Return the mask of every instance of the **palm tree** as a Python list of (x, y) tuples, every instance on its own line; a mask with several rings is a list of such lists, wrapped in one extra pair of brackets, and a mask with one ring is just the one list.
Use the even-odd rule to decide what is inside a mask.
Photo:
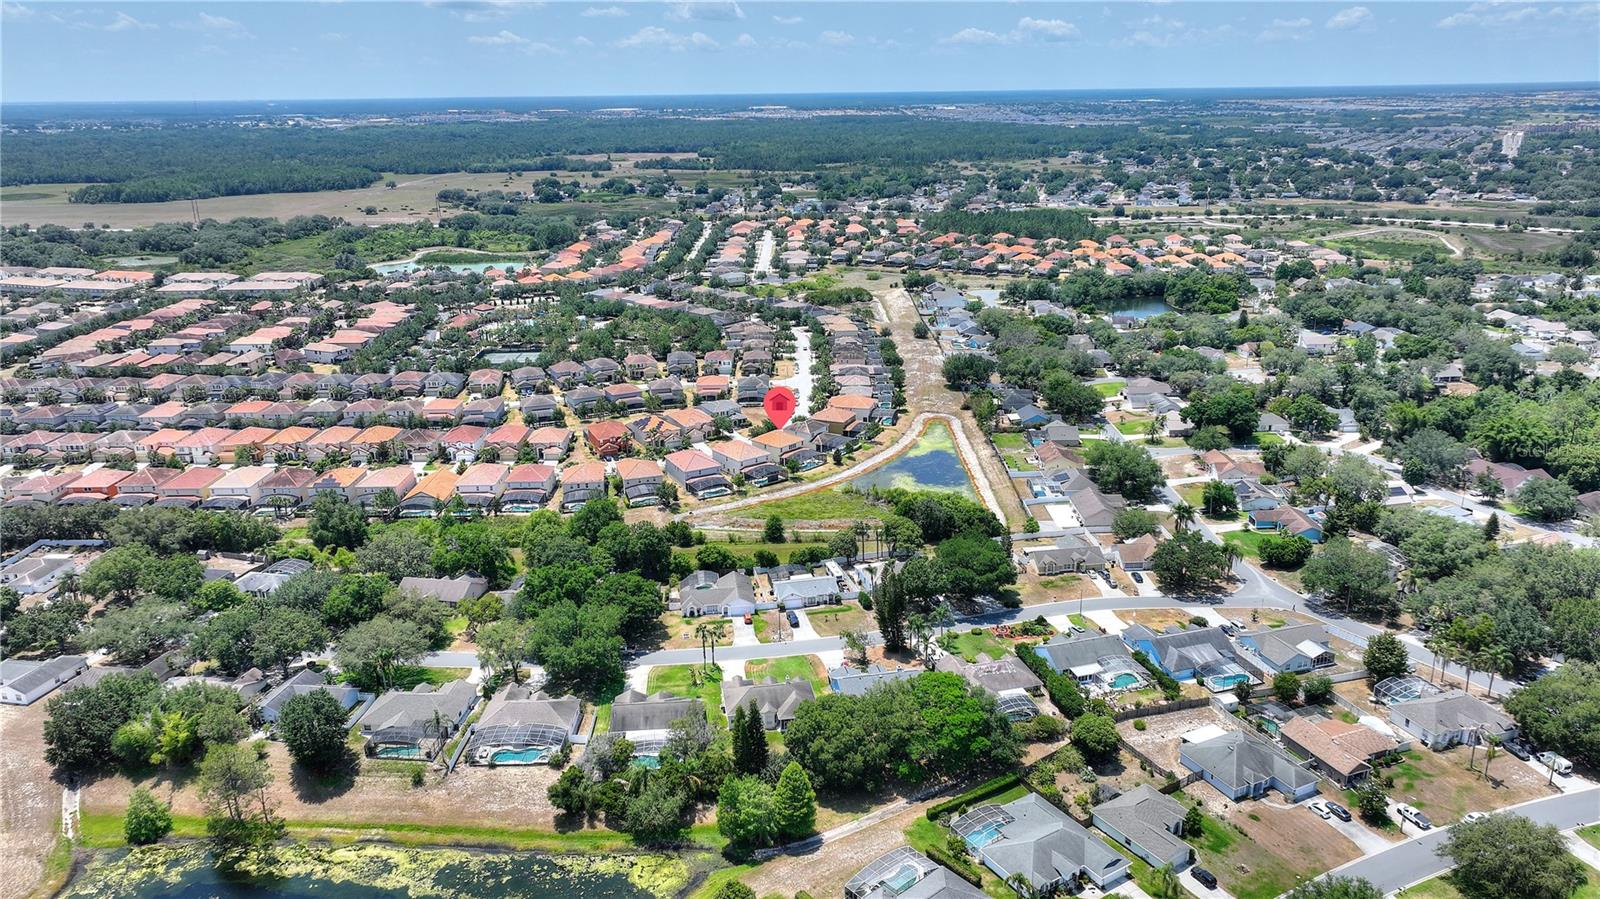
[(1488, 673), (1489, 679), (1487, 690), (1487, 696), (1491, 699), (1495, 675), (1509, 675), (1514, 667), (1512, 658), (1508, 650), (1504, 647), (1497, 644), (1488, 646), (1478, 652), (1476, 662), (1479, 669)]
[(1489, 779), (1489, 771), (1490, 765), (1494, 757), (1498, 755), (1501, 739), (1499, 736), (1491, 734), (1484, 734), (1486, 756), (1484, 772), (1485, 781)]
[(1436, 675), (1442, 682), (1442, 669), (1439, 662), (1441, 656), (1447, 656), (1450, 651), (1450, 644), (1444, 637), (1437, 635), (1432, 635), (1424, 640), (1424, 645), (1432, 654), (1432, 662), (1430, 676), (1430, 683)]
[(1178, 529), (1182, 530), (1193, 524), (1196, 518), (1196, 508), (1185, 501), (1180, 501), (1172, 509)]
[(707, 659), (707, 646), (710, 641), (711, 631), (711, 626), (705, 622), (699, 622), (695, 628), (695, 634), (700, 643), (700, 647), (702, 652), (702, 663), (705, 664)]
[(715, 660), (715, 651), (716, 645), (726, 634), (727, 623), (724, 621), (718, 621), (708, 626), (708, 630), (711, 638), (710, 649), (710, 663), (713, 667), (717, 664)]

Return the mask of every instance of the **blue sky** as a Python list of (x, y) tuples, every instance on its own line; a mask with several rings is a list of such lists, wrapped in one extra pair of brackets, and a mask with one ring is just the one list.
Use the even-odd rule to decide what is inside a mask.
[(1521, 82), (1593, 80), (1600, 74), (1600, 3), (1482, 2), (1092, 2), (1076, 3), (976, 2), (521, 2), (494, 0), (409, 2), (138, 2), (86, 3), (3, 0), (0, 28), (0, 97), (6, 100), (161, 100), (824, 92), (859, 91), (1071, 89)]

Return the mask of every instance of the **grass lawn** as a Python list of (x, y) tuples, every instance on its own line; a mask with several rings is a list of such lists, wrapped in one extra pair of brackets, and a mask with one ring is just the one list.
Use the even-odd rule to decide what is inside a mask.
[(466, 630), (469, 624), (468, 619), (464, 616), (458, 615), (447, 620), (444, 624), (444, 630), (453, 638), (460, 637)]
[(787, 522), (844, 519), (852, 520), (882, 516), (884, 509), (860, 494), (836, 489), (820, 489), (796, 496), (770, 501), (742, 510), (740, 517), (763, 519), (775, 513)]
[(1235, 546), (1241, 554), (1249, 558), (1258, 559), (1260, 554), (1259, 549), (1262, 542), (1269, 534), (1269, 532), (1246, 530), (1225, 532), (1221, 535), (1224, 542)]
[[(714, 723), (722, 720), (722, 682), (720, 668), (714, 667), (707, 671), (698, 665), (654, 666), (649, 672), (646, 692), (652, 695), (660, 691), (665, 690), (680, 696), (697, 696), (705, 702), (708, 720)], [(696, 684), (697, 675), (700, 682)]]
[(807, 618), (820, 636), (837, 636), (847, 630), (875, 630), (876, 625), (873, 615), (853, 603), (807, 610)]
[(1024, 451), (1030, 448), (1025, 435), (1021, 433), (1008, 432), (992, 434), (991, 439), (997, 449), (1002, 450), (1009, 450)]
[(978, 653), (985, 653), (992, 659), (997, 659), (1011, 651), (1012, 641), (1003, 640), (982, 629), (978, 629), (978, 634), (970, 631), (957, 633), (953, 631), (945, 638), (948, 642), (947, 649), (960, 655), (969, 662), (975, 661)]
[(1103, 397), (1108, 398), (1117, 395), (1125, 385), (1125, 381), (1115, 380), (1091, 385), (1095, 391)]
[(458, 680), (463, 680), (471, 673), (469, 668), (442, 668), (419, 666), (401, 666), (395, 670), (393, 690), (400, 691), (409, 691), (419, 684), (426, 683), (439, 686)]
[[(1403, 761), (1384, 772), (1396, 779), (1392, 795), (1396, 801), (1408, 803), (1426, 811), (1437, 826), (1458, 821), (1467, 811), (1495, 809), (1548, 794), (1542, 782), (1532, 778), (1508, 777), (1504, 787), (1496, 788), (1486, 782), (1479, 772), (1466, 768), (1472, 754), (1466, 746), (1440, 753), (1414, 750), (1403, 753)], [(1516, 765), (1515, 761), (1503, 757), (1494, 761), (1491, 773), (1507, 764)], [(1481, 750), (1476, 753), (1476, 763), (1481, 770), (1484, 755)]]
[(1149, 422), (1154, 420), (1149, 417), (1134, 417), (1123, 419), (1116, 424), (1116, 429), (1124, 435), (1137, 436), (1143, 436), (1147, 434)]
[[(912, 848), (925, 853), (930, 849), (946, 850), (949, 831), (924, 816), (917, 819), (905, 832), (906, 841)], [(983, 891), (995, 899), (1017, 899), (1017, 894), (990, 870), (971, 856), (966, 856), (974, 871), (980, 875)], [(1007, 802), (1020, 797), (1008, 793), (991, 801), (1000, 803)], [(1025, 786), (1017, 789), (1025, 791)]]
[(1581, 838), (1598, 849), (1600, 849), (1600, 823), (1579, 829), (1577, 833)]
[(769, 676), (776, 681), (784, 681), (794, 678), (803, 678), (811, 682), (817, 695), (821, 695), (827, 691), (827, 681), (821, 669), (821, 664), (815, 655), (781, 657), (774, 659), (759, 659), (751, 660), (746, 663), (746, 677), (753, 681), (759, 681)]

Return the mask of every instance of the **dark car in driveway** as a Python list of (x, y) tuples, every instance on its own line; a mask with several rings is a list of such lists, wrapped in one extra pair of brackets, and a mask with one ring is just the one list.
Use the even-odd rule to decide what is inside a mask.
[(1505, 743), (1506, 750), (1515, 757), (1523, 761), (1529, 761), (1532, 757), (1532, 752), (1529, 746), (1525, 743), (1519, 740), (1512, 740)]
[(1216, 889), (1218, 885), (1217, 878), (1205, 868), (1195, 867), (1190, 871), (1195, 880), (1204, 886), (1208, 889)]
[(1347, 808), (1335, 802), (1329, 801), (1325, 803), (1328, 811), (1335, 817), (1344, 822), (1350, 822), (1352, 818), (1351, 814)]

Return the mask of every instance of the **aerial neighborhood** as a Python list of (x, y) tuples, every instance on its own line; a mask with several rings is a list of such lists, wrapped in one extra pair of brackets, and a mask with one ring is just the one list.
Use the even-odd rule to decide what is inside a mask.
[[(23, 186), (72, 204), (73, 224), (23, 224), (55, 207), (8, 181), (0, 273), (0, 712), (5, 838), (23, 895), (207, 895), (235, 888), (453, 896), (463, 882), (660, 899), (1035, 899), (1056, 895), (1265, 899), (1569, 899), (1600, 891), (1600, 199), (1591, 90), (1377, 95), (1344, 112), (1326, 98), (1161, 98), (1146, 112), (1124, 98), (912, 103), (874, 112), (759, 105), (253, 115), (184, 128), (184, 140), (237, 159), (134, 182), (97, 159), (119, 153), (149, 168), (159, 124), (7, 123)], [(201, 217), (262, 195), (322, 198), (301, 215)], [(1019, 28), (950, 45), (1033, 46)], [(380, 144), (413, 168), (360, 170)], [(186, 208), (175, 220), (121, 219), (154, 204)], [(477, 46), (535, 48), (509, 29)], [(456, 21), (501, 11), (462, 3)]]

